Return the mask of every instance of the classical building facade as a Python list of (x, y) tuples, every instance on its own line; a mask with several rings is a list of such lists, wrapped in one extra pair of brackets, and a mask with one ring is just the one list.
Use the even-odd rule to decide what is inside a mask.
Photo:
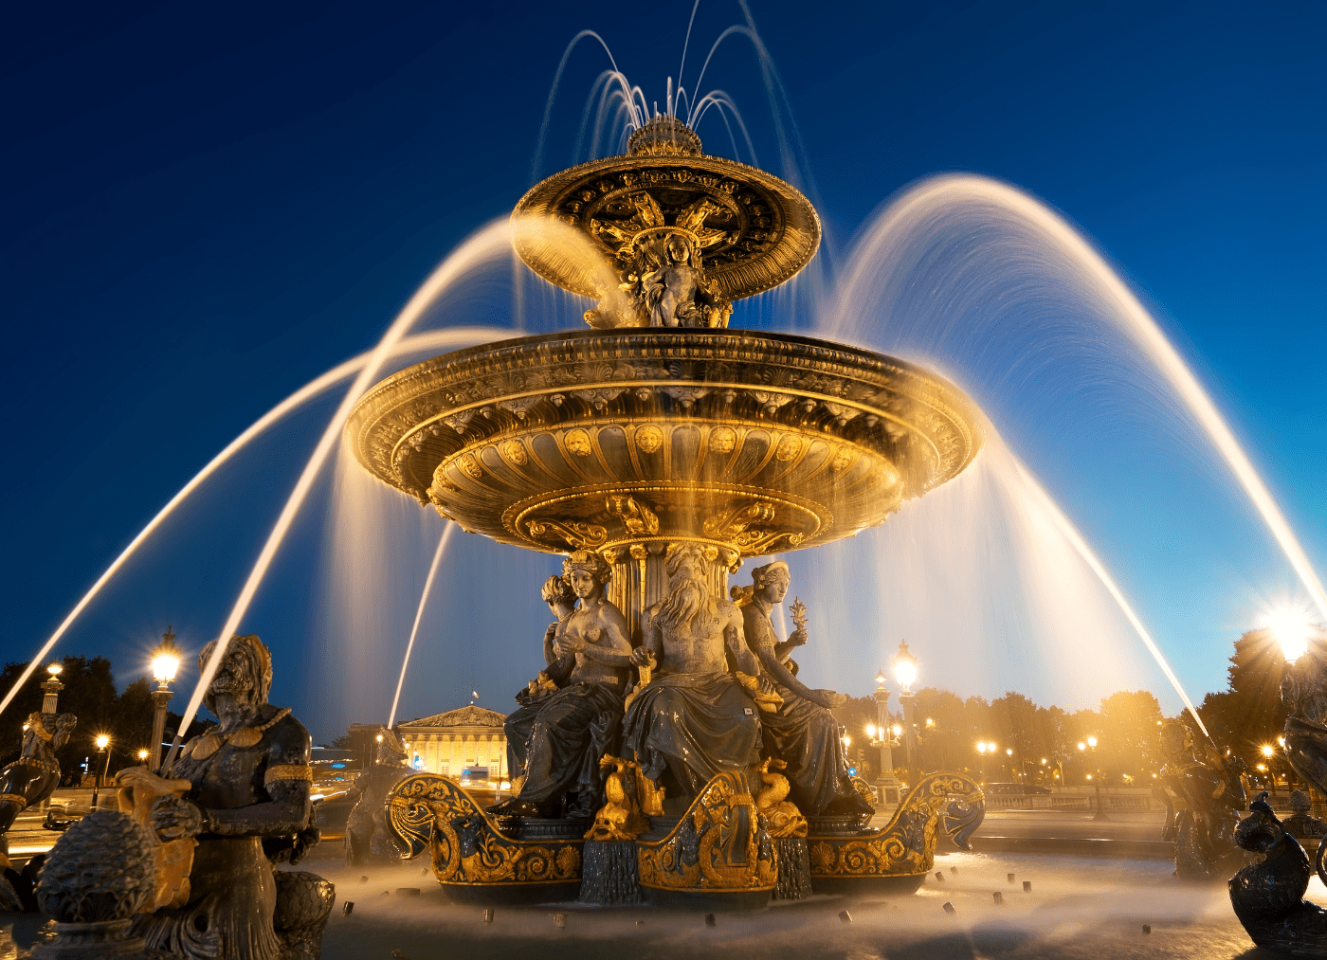
[(407, 748), (407, 760), (416, 770), (437, 773), (457, 779), (465, 776), (474, 779), (502, 780), (507, 778), (506, 742), (503, 730), (504, 714), (470, 704), (459, 709), (400, 723), (397, 728)]

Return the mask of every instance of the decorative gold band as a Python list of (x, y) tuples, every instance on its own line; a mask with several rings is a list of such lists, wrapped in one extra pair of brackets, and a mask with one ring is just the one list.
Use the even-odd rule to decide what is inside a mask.
[(21, 812), (28, 804), (27, 798), (20, 794), (8, 793), (0, 794), (0, 802), (10, 802), (17, 803)]
[(264, 778), (264, 786), (280, 781), (297, 781), (312, 782), (312, 768), (307, 765), (276, 765), (268, 768)]

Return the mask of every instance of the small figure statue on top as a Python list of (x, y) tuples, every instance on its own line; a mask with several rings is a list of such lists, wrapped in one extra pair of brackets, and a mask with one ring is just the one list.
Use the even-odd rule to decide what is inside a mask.
[(0, 773), (0, 874), (0, 909), (36, 908), (31, 891), (33, 870), (25, 870), (23, 875), (12, 869), (9, 861), (7, 832), (24, 809), (43, 802), (51, 796), (60, 781), (60, 768), (55, 752), (65, 745), (77, 723), (77, 717), (71, 713), (48, 713), (34, 712), (28, 718), (23, 728), (20, 758), (9, 764)]
[(1183, 879), (1210, 879), (1226, 875), (1233, 866), (1244, 862), (1244, 856), (1235, 844), (1234, 835), (1240, 812), (1244, 810), (1247, 800), (1238, 767), (1228, 762), (1213, 750), (1205, 751), (1196, 743), (1188, 727), (1180, 721), (1171, 720), (1163, 724), (1160, 731), (1163, 764), (1159, 779), (1168, 809), (1161, 839), (1173, 841), (1177, 876)]
[(606, 598), (605, 589), (612, 572), (606, 561), (591, 550), (576, 550), (564, 561), (563, 576), (548, 579), (541, 593), (557, 620), (547, 628), (544, 639), (545, 670), (515, 697), (520, 706), (503, 724), (508, 744), (508, 770), (513, 779), (513, 796), (489, 808), (495, 816), (560, 817), (564, 798), (568, 801), (566, 817), (591, 819), (602, 801), (601, 756), (613, 752), (623, 710), (623, 699), (632, 661), (627, 622), (620, 611)]

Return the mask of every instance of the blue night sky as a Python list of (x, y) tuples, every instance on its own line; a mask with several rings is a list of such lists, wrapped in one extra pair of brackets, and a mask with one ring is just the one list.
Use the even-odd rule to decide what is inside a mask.
[[(372, 347), (414, 291), (464, 238), (505, 214), (536, 179), (591, 155), (579, 136), (583, 104), (607, 58), (592, 40), (575, 47), (559, 86), (542, 157), (536, 157), (545, 105), (564, 47), (581, 28), (598, 30), (629, 78), (662, 107), (681, 55), (691, 3), (461, 4), (38, 4), (8, 14), (0, 58), (5, 194), (0, 256), (7, 302), (3, 372), (11, 391), (3, 477), (5, 659), (29, 659), (137, 530), (218, 451), (266, 411), (324, 371)], [(755, 153), (711, 111), (698, 128), (709, 152), (753, 162), (798, 183), (816, 204), (827, 232), (815, 267), (789, 291), (738, 304), (731, 325), (816, 333), (816, 311), (859, 237), (889, 198), (931, 175), (961, 172), (995, 178), (1036, 197), (1081, 230), (1152, 312), (1227, 417), (1319, 570), (1327, 568), (1327, 402), (1322, 393), (1327, 186), (1322, 5), (1193, 3), (751, 3), (751, 13), (783, 86), (776, 119), (750, 42), (729, 36), (711, 62), (702, 87), (724, 89), (741, 110)], [(1140, 359), (1120, 354), (1100, 320), (1007, 275), (989, 288), (1027, 323), (995, 328), (992, 341), (928, 341), (915, 317), (878, 322), (863, 343), (935, 363), (972, 395), (1109, 567), (1195, 698), (1223, 687), (1231, 641), (1275, 603), (1308, 597), (1226, 469)], [(261, 634), (277, 656), (273, 701), (291, 705), (323, 741), (352, 721), (384, 721), (441, 519), (342, 470), (327, 469), (240, 629)], [(1172, 713), (1179, 705), (1128, 629), (1103, 624), (1099, 597), (1060, 616), (1064, 670), (1090, 670), (1098, 633), (1116, 631), (1120, 682), (1100, 691), (1071, 681), (1021, 638), (1025, 613), (968, 611), (971, 629), (894, 615), (889, 592), (957, 577), (952, 550), (934, 549), (959, 516), (991, 518), (986, 500), (941, 495), (915, 520), (900, 516), (848, 546), (790, 558), (816, 634), (804, 660), (813, 684), (861, 695), (902, 634), (923, 660), (922, 682), (993, 697), (1017, 688), (1045, 704), (1088, 706), (1120, 685), (1153, 689)], [(119, 681), (132, 680), (167, 623), (191, 653), (217, 633), (272, 523), (342, 394), (333, 392), (262, 437), (191, 498), (85, 612), (57, 651), (111, 656)], [(397, 717), (409, 718), (479, 701), (499, 710), (534, 671), (546, 616), (537, 592), (554, 559), (456, 536), (426, 614)], [(581, 301), (543, 291), (504, 261), (488, 265), (431, 313), (425, 326), (491, 325), (537, 332), (580, 327)], [(688, 86), (721, 30), (745, 17), (736, 3), (706, 0), (697, 13), (686, 66)], [(1011, 567), (993, 552), (1004, 575), (1062, 596), (1046, 556)], [(923, 277), (943, 307), (950, 282), (943, 264)], [(862, 556), (890, 556), (865, 573)]]

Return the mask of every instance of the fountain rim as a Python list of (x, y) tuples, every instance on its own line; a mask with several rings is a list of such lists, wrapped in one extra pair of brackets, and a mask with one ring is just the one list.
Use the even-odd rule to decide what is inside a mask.
[[(653, 167), (698, 167), (748, 185), (753, 185), (776, 194), (787, 205), (781, 215), (800, 219), (809, 239), (800, 252), (793, 249), (798, 245), (786, 236), (774, 249), (745, 261), (745, 268), (764, 267), (757, 272), (765, 274), (754, 281), (731, 288), (725, 281), (725, 270), (713, 269), (708, 272), (730, 300), (738, 300), (770, 290), (790, 280), (815, 258), (823, 235), (821, 220), (813, 204), (796, 186), (763, 169), (731, 159), (702, 153), (698, 155), (677, 154), (623, 154), (587, 161), (551, 174), (530, 187), (516, 204), (511, 215), (512, 221), (549, 216), (553, 201), (581, 183), (603, 175), (620, 171)], [(590, 278), (593, 270), (582, 270), (575, 276), (547, 267), (535, 254), (535, 244), (515, 238), (514, 248), (521, 261), (541, 279), (574, 294), (594, 299), (602, 295)], [(779, 266), (775, 252), (781, 247), (789, 258), (787, 265)], [(612, 254), (604, 248), (604, 262), (611, 267), (617, 263)], [(601, 246), (598, 238), (589, 237), (596, 246)]]

